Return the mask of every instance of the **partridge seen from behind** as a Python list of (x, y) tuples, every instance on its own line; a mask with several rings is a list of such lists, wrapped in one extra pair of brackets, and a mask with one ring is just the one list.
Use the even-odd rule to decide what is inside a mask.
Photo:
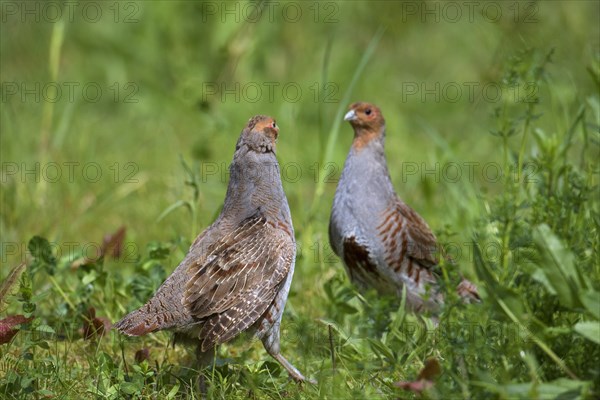
[(436, 239), (425, 220), (398, 197), (393, 188), (384, 152), (385, 121), (379, 108), (372, 104), (359, 102), (352, 104), (344, 119), (350, 122), (354, 130), (354, 138), (336, 190), (330, 219), (329, 232), (330, 243), (334, 251), (342, 260), (352, 282), (362, 289), (373, 287), (380, 293), (400, 295), (406, 287), (407, 306), (414, 311), (437, 311), (443, 299), (438, 290), (434, 268), (438, 262), (436, 251)]
[(197, 237), (184, 259), (145, 305), (125, 317), (115, 325), (118, 330), (130, 336), (137, 336), (165, 329), (173, 330), (179, 335), (198, 342), (198, 358), (205, 363), (212, 355), (216, 346), (232, 339), (244, 331), (250, 331), (260, 338), (267, 352), (277, 360), (296, 381), (305, 381), (304, 376), (280, 354), (279, 328), (294, 270), (296, 248), (290, 210), (282, 186), (279, 167), (275, 154), (275, 146), (279, 131), (274, 118), (259, 115), (251, 118), (239, 137), (230, 169), (230, 179), (222, 211), (213, 224)]

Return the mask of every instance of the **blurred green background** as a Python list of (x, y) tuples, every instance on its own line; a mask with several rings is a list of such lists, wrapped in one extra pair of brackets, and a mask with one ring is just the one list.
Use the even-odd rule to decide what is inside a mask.
[[(237, 136), (250, 116), (261, 113), (275, 116), (282, 129), (277, 153), (281, 163), (297, 163), (303, 176), (296, 183), (292, 169), (285, 185), (297, 229), (302, 231), (315, 188), (314, 163), (333, 162), (338, 176), (352, 137), (352, 129), (344, 123), (330, 159), (323, 160), (326, 143), (346, 92), (365, 50), (380, 28), (385, 31), (351, 94), (350, 101), (365, 100), (381, 106), (388, 124), (387, 152), (392, 176), (398, 192), (437, 228), (456, 221), (452, 215), (470, 215), (475, 202), (464, 197), (465, 178), (445, 183), (441, 173), (421, 174), (421, 163), (432, 169), (449, 161), (483, 163), (500, 159), (496, 145), (489, 137), (492, 110), (500, 104), (495, 86), (483, 86), (498, 81), (502, 60), (525, 48), (556, 49), (550, 69), (561, 103), (544, 105), (550, 113), (560, 114), (570, 101), (594, 89), (586, 67), (599, 50), (598, 2), (515, 2), (449, 7), (442, 2), (296, 2), (265, 5), (257, 19), (255, 8), (244, 2), (140, 2), (80, 4), (63, 10), (63, 22), (55, 22), (55, 9), (38, 2), (3, 2), (2, 47), (2, 162), (18, 164), (3, 164), (2, 241), (24, 243), (35, 233), (61, 241), (95, 241), (122, 224), (128, 226), (128, 238), (141, 244), (153, 239), (165, 240), (183, 233), (191, 240), (190, 222), (183, 209), (156, 223), (156, 218), (171, 204), (187, 195), (179, 156), (191, 163), (230, 163)], [(210, 224), (222, 201), (227, 183), (219, 175), (204, 175), (199, 199), (198, 227)], [(328, 183), (316, 215), (319, 221), (326, 221), (336, 184)], [(405, 162), (416, 162), (419, 173), (401, 174)], [(52, 37), (56, 38), (56, 69), (53, 73), (50, 53)], [(482, 181), (483, 171), (479, 167), (474, 176)], [(226, 90), (212, 95), (215, 86)], [(26, 174), (37, 168), (40, 174)]]
[[(331, 317), (323, 306), (323, 285), (334, 276), (344, 277), (341, 265), (330, 253), (327, 242), (327, 224), (335, 186), (352, 139), (352, 129), (341, 118), (349, 103), (360, 100), (380, 105), (387, 122), (386, 150), (393, 183), (401, 197), (418, 211), (442, 239), (451, 238), (463, 251), (458, 270), (475, 280), (471, 258), (467, 256), (475, 222), (490, 209), (487, 200), (505, 191), (495, 173), (503, 166), (502, 141), (490, 133), (498, 129), (495, 113), (539, 96), (538, 112), (544, 115), (537, 125), (550, 133), (566, 131), (579, 103), (599, 92), (591, 72), (600, 54), (600, 3), (596, 1), (407, 2), (393, 1), (343, 1), (217, 2), (168, 1), (47, 3), (2, 1), (0, 39), (2, 94), (0, 127), (1, 187), (0, 232), (2, 242), (0, 279), (6, 276), (12, 266), (27, 259), (27, 243), (34, 234), (50, 239), (59, 255), (74, 258), (69, 249), (92, 256), (106, 235), (125, 225), (129, 254), (143, 256), (148, 242), (177, 242), (165, 263), (166, 272), (173, 270), (196, 235), (213, 221), (222, 204), (227, 183), (227, 170), (239, 133), (251, 116), (262, 113), (276, 117), (281, 130), (276, 154), (284, 171), (284, 186), (292, 212), (300, 254), (288, 307), (289, 313), (310, 319)], [(506, 66), (524, 54), (537, 54), (540, 60), (554, 48), (553, 54), (543, 73), (546, 85), (507, 89)], [(130, 276), (135, 257), (106, 264), (108, 275)], [(129, 306), (119, 306), (100, 311), (114, 322)], [(520, 149), (520, 136), (506, 142), (515, 153)], [(527, 154), (535, 153), (536, 147), (527, 142)], [(198, 193), (186, 182), (194, 178)], [(193, 174), (187, 174), (182, 159)]]

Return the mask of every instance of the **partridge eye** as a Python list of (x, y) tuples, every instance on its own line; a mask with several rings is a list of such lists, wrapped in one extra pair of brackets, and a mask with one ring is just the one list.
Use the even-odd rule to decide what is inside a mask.
[(371, 114), (372, 112), (373, 111), (369, 108), (365, 110), (365, 113), (367, 116)]
[(271, 127), (273, 128), (277, 128), (276, 122), (274, 121), (273, 120)]

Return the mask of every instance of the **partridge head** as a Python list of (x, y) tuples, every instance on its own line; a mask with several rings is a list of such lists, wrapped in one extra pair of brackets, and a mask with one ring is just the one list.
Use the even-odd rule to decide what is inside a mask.
[(369, 142), (375, 139), (382, 138), (385, 136), (385, 119), (384, 119), (380, 109), (376, 106), (368, 103), (361, 102), (357, 102), (350, 105), (350, 110), (344, 115), (344, 120), (348, 121), (354, 129), (354, 137), (353, 146), (359, 148), (363, 147)]

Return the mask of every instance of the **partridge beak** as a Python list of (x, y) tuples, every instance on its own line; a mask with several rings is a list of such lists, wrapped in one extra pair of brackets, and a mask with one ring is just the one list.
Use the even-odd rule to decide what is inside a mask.
[(344, 119), (346, 121), (350, 121), (356, 119), (356, 114), (354, 110), (350, 110), (345, 114)]

